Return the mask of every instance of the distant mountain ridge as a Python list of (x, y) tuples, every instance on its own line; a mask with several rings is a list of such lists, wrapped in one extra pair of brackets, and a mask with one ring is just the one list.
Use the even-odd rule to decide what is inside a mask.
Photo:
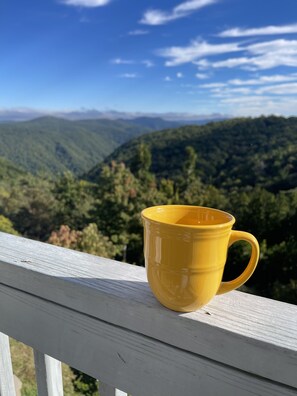
[(49, 116), (45, 116), (29, 121), (4, 123), (0, 123), (0, 156), (9, 160), (20, 168), (33, 173), (43, 172), (51, 174), (55, 174), (69, 170), (78, 175), (87, 171), (96, 164), (101, 161), (117, 147), (132, 138), (154, 130), (161, 129), (167, 123), (163, 120), (152, 120), (150, 125), (147, 120), (131, 122), (126, 120), (85, 120), (71, 121)]
[(0, 109), (0, 123), (5, 122), (13, 122), (28, 121), (45, 116), (51, 116), (56, 118), (60, 118), (72, 121), (81, 120), (98, 120), (102, 119), (115, 120), (125, 120), (127, 121), (139, 118), (155, 118), (167, 121), (176, 121), (184, 125), (190, 123), (195, 124), (206, 123), (215, 120), (219, 120), (232, 118), (232, 116), (218, 113), (206, 114), (195, 114), (187, 113), (165, 112), (160, 113), (148, 112), (127, 112), (111, 110), (101, 111), (94, 109), (86, 109), (67, 111), (58, 111), (46, 112), (38, 109), (22, 108), (13, 108), (9, 109)]
[[(153, 132), (154, 131), (165, 129), (178, 127), (181, 125), (179, 121), (171, 121), (165, 120), (159, 117), (136, 117), (138, 118), (130, 119), (128, 121), (129, 123), (138, 126), (150, 128)], [(122, 119), (118, 119), (118, 121), (126, 121), (128, 120)]]
[(219, 117), (214, 118), (197, 119), (187, 120), (165, 120), (159, 117), (139, 117), (132, 119), (126, 120), (122, 119), (118, 119), (118, 121), (127, 121), (132, 124), (142, 126), (146, 126), (150, 128), (155, 131), (172, 128), (180, 127), (186, 125), (203, 125), (211, 122), (215, 122), (222, 121), (226, 119), (226, 117)]
[(131, 139), (150, 132), (179, 127), (183, 124), (187, 125), (187, 121), (168, 121), (158, 117), (139, 117), (132, 119), (96, 119), (70, 120), (49, 116), (44, 116), (27, 121), (0, 123), (0, 157), (6, 158), (19, 167), (34, 174), (41, 172), (54, 175), (68, 170), (77, 175), (84, 174), (109, 155), (118, 147)]
[[(289, 118), (271, 116), (267, 117), (235, 119), (226, 121), (210, 123), (202, 126), (188, 126), (147, 134), (133, 139), (118, 148), (109, 156), (105, 159), (105, 163), (112, 161), (123, 162), (134, 171), (133, 166), (140, 144), (147, 144), (152, 154), (152, 163), (151, 170), (159, 177), (175, 179), (184, 175), (183, 167), (187, 158), (187, 146), (192, 146), (197, 155), (196, 173), (204, 183), (212, 184), (219, 188), (232, 188), (259, 184), (271, 190), (297, 188), (297, 118), (293, 117)], [(86, 175), (91, 180), (96, 180), (103, 164), (99, 164)]]

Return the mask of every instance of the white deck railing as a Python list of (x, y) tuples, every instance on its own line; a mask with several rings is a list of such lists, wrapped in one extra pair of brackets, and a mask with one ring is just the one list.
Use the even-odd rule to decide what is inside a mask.
[(235, 291), (227, 294), (215, 297), (211, 303), (197, 312), (186, 314), (180, 314), (163, 308), (152, 295), (146, 281), (145, 270), (139, 267), (113, 261), (6, 234), (0, 232), (0, 332), (4, 333), (0, 338), (0, 396), (13, 396), (14, 392), (7, 335), (12, 337), (34, 348), (39, 395), (59, 396), (63, 394), (59, 360), (64, 362), (102, 381), (100, 396), (117, 394), (116, 388), (136, 396), (167, 396), (259, 395), (276, 396), (297, 394), (297, 306), (283, 303)]

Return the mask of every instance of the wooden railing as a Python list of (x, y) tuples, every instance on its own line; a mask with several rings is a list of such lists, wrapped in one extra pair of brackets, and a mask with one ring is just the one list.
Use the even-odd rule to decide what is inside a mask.
[(139, 267), (81, 253), (22, 238), (0, 233), (0, 330), (3, 334), (0, 338), (0, 384), (1, 396), (10, 396), (14, 394), (8, 335), (34, 348), (39, 395), (59, 396), (63, 394), (60, 360), (100, 380), (100, 396), (119, 394), (118, 388), (134, 396), (167, 396), (259, 395), (276, 396), (297, 394), (297, 306), (271, 300), (235, 291), (227, 294), (215, 297), (211, 303), (194, 313), (180, 314), (166, 309), (155, 300), (146, 282), (145, 270)]

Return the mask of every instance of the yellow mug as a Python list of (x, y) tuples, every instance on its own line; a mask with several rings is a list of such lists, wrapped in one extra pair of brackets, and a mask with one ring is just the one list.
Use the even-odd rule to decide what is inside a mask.
[[(144, 228), (144, 252), (146, 269), (148, 281), (152, 291), (161, 304), (170, 309), (181, 312), (189, 312), (197, 310), (209, 302), (215, 295), (225, 293), (237, 288), (246, 282), (255, 270), (259, 257), (259, 246), (255, 237), (250, 233), (232, 230), (235, 219), (231, 214), (215, 209), (204, 207), (180, 205), (165, 205), (146, 208), (141, 212)], [(243, 239), (251, 244), (252, 250), (249, 262), (243, 273), (234, 280), (227, 282), (221, 282), (227, 257), (228, 248), (235, 242)]]

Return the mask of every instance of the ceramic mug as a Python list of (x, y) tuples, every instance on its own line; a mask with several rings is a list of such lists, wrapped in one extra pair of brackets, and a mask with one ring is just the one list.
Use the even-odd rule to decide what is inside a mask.
[[(181, 312), (188, 312), (197, 310), (209, 302), (215, 295), (225, 293), (237, 288), (246, 282), (255, 270), (259, 257), (259, 246), (255, 237), (247, 232), (232, 230), (235, 219), (231, 214), (216, 209), (196, 206), (174, 205), (166, 205), (147, 208), (141, 212), (144, 228), (144, 252), (146, 269), (148, 281), (152, 291), (161, 304), (170, 309)], [(241, 275), (232, 281), (222, 282), (223, 273), (227, 257), (228, 248), (235, 242), (240, 240), (247, 241), (252, 247), (251, 255), (248, 265)]]

